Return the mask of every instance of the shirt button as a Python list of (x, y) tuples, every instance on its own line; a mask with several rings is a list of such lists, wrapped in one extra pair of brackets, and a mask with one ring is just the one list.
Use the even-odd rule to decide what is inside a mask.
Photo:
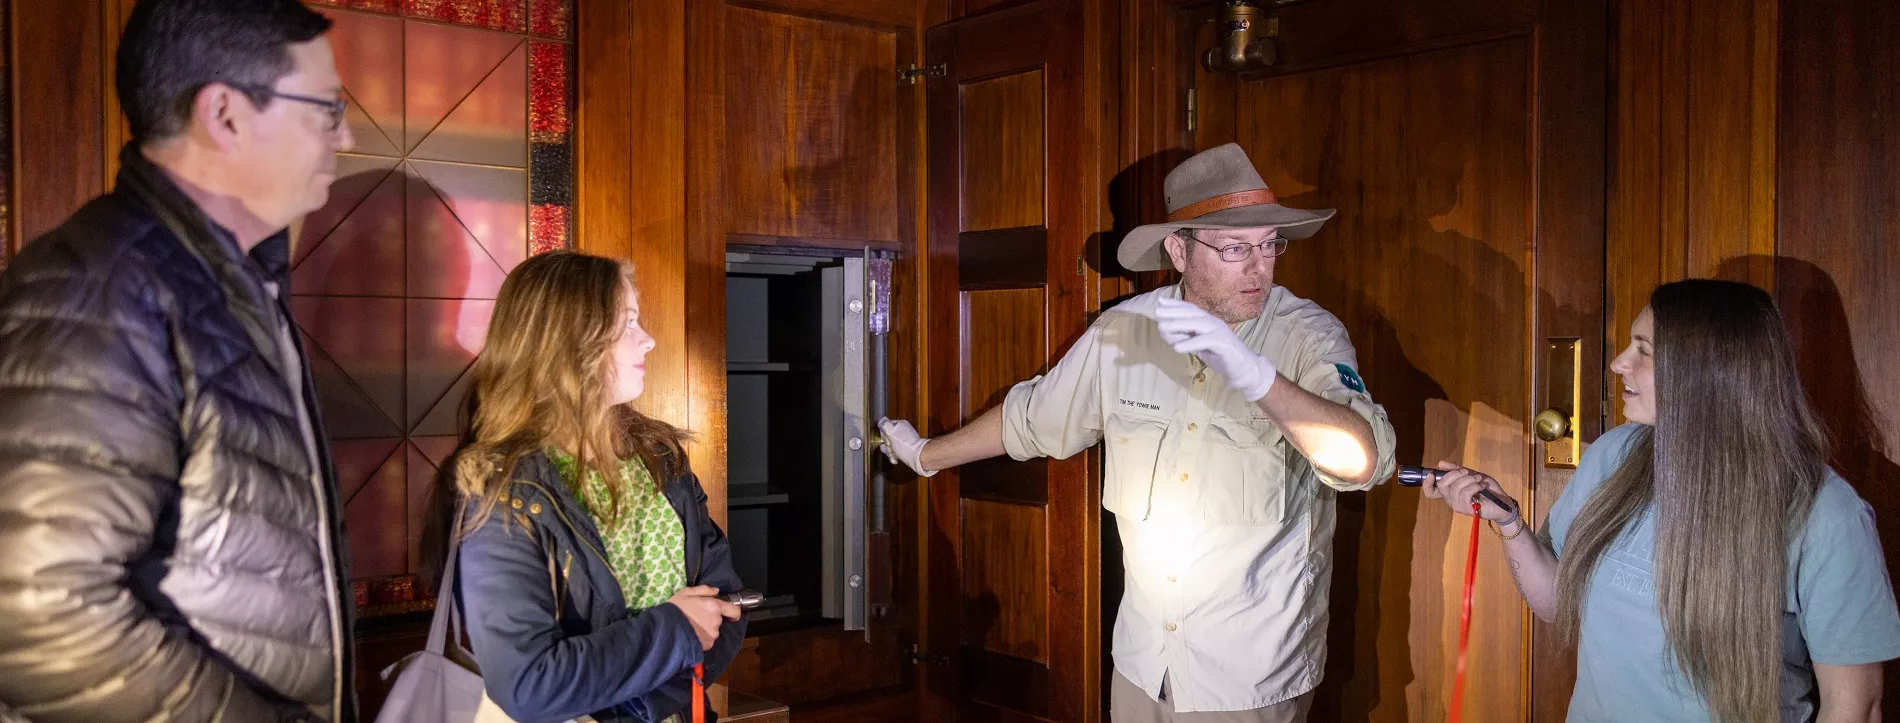
[(1170, 575), (1166, 578), (1168, 582), (1173, 583), (1177, 582), (1178, 580), (1176, 575)]
[(1184, 483), (1189, 480), (1189, 476), (1186, 472), (1179, 475), (1179, 481)]
[(1169, 623), (1165, 625), (1166, 632), (1175, 632), (1177, 629), (1177, 625), (1173, 623)]
[(1196, 431), (1198, 427), (1197, 423), (1190, 423), (1187, 427), (1188, 431)]

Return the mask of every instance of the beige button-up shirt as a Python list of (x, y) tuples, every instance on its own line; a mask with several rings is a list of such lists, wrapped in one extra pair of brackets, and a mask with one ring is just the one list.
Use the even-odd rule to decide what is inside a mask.
[(1012, 458), (1067, 457), (1106, 439), (1103, 506), (1115, 514), (1123, 542), (1126, 585), (1112, 645), (1116, 670), (1157, 699), (1165, 676), (1178, 712), (1251, 710), (1296, 697), (1316, 686), (1324, 665), (1332, 538), (1335, 526), (1334, 490), (1361, 490), (1393, 476), (1395, 435), (1382, 407), (1373, 403), (1358, 375), (1354, 349), (1337, 317), (1280, 287), (1273, 288), (1260, 316), (1235, 329), (1246, 346), (1272, 360), (1283, 379), (1361, 414), (1371, 425), (1376, 448), (1371, 484), (1354, 485), (1316, 470), (1257, 405), (1241, 397), (1196, 359), (1176, 352), (1161, 338), (1152, 315), (1159, 298), (1181, 298), (1176, 285), (1127, 300), (1102, 314), (1048, 374), (1015, 385), (1005, 401), (1005, 446)]

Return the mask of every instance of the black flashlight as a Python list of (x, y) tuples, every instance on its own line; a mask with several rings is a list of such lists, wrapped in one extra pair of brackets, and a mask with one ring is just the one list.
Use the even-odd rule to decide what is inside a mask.
[[(1398, 482), (1401, 486), (1412, 487), (1420, 486), (1429, 477), (1434, 478), (1449, 473), (1445, 470), (1409, 465), (1400, 465), (1398, 472)], [(1502, 509), (1515, 511), (1514, 506), (1510, 504), (1487, 489), (1480, 489), (1477, 494)]]

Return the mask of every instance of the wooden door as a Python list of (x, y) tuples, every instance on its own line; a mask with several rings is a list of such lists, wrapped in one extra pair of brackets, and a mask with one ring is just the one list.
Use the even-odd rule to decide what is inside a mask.
[[(1207, 115), (1197, 146), (1239, 141), (1284, 204), (1340, 211), (1324, 232), (1290, 247), (1277, 263), (1276, 282), (1334, 312), (1347, 325), (1371, 393), (1387, 408), (1398, 435), (1400, 464), (1458, 462), (1492, 473), (1540, 522), (1571, 472), (1545, 463), (1546, 446), (1531, 435), (1532, 419), (1544, 408), (1549, 338), (1579, 338), (1582, 402), (1576, 411), (1585, 441), (1599, 434), (1604, 364), (1603, 274), (1606, 6), (1582, 0), (1447, 0), (1316, 0), (1279, 8), (1279, 65), (1246, 78), (1198, 71)], [(1469, 519), (1389, 483), (1368, 493), (1339, 494), (1328, 662), (1312, 718), (1317, 721), (1431, 721), (1445, 718), (1452, 684)], [(1495, 535), (1482, 532), (1464, 718), (1475, 721), (1563, 720), (1574, 654), (1556, 647), (1522, 604)], [(1200, 49), (1215, 43), (1214, 25), (1201, 32)]]
[[(1086, 3), (1075, 0), (1044, 0), (932, 28), (926, 37), (926, 67), (944, 71), (927, 84), (928, 282), (927, 294), (929, 435), (959, 427), (1000, 402), (1011, 385), (1045, 370), (1086, 326), (1089, 278), (1078, 261), (1099, 209), (1090, 117), (1081, 67)], [(1099, 556), (1096, 521), (1099, 492), (1088, 482), (1092, 453), (1065, 460), (1010, 461), (1006, 457), (942, 472), (928, 481), (928, 660), (926, 709), (935, 720), (1096, 720), (1099, 681), (1096, 591)]]

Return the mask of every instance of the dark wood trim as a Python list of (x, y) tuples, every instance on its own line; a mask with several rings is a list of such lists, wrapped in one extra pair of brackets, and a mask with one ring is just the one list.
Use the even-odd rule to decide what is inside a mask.
[(867, 247), (878, 250), (902, 250), (903, 242), (890, 240), (847, 239), (767, 235), (734, 233), (726, 233), (724, 243), (728, 246), (758, 247), (816, 248), (850, 250), (861, 250)]
[[(1104, 115), (1110, 106), (1105, 69), (1106, 18), (1113, 4), (1083, 0), (1065, 0), (1051, 5), (1051, 61), (1047, 75), (1050, 127), (1061, 131), (1049, 133), (1049, 187), (1057, 190), (1047, 194), (1050, 282), (1046, 292), (1052, 355), (1066, 352), (1100, 304), (1098, 277), (1084, 268), (1079, 274), (1069, 268), (1093, 239), (1108, 229), (1105, 187), (1113, 172), (1104, 167), (1103, 147), (1113, 139)], [(1098, 452), (1090, 450), (1065, 460), (1052, 460), (1047, 478), (1051, 493), (1046, 517), (1049, 545), (1048, 660), (1064, 662), (1049, 671), (1049, 715), (1059, 720), (1093, 723), (1106, 717), (1099, 703), (1102, 684), (1100, 621), (1100, 485), (1089, 485), (1090, 471), (1102, 463)]]
[(798, 723), (912, 723), (918, 719), (918, 693), (914, 690), (906, 690), (899, 692), (879, 691), (871, 694), (856, 696), (840, 701), (796, 708), (795, 717)]
[(1042, 251), (1047, 243), (1048, 229), (1038, 226), (964, 233), (958, 235), (958, 285), (961, 290), (1025, 288), (1039, 288), (1046, 284), (1048, 276), (1048, 255)]
[(917, 12), (920, 8), (917, 3), (893, 3), (874, 0), (728, 0), (728, 6), (769, 12), (828, 22), (832, 22), (886, 30), (895, 28), (914, 29), (919, 19)]
[(960, 495), (966, 499), (983, 499), (1013, 504), (1046, 507), (1049, 503), (1048, 458), (1038, 458), (1018, 462), (1003, 456), (965, 465), (960, 468)]
[[(920, 424), (926, 437), (957, 429), (962, 421), (959, 391), (961, 335), (957, 284), (961, 159), (959, 144), (926, 132), (931, 141), (925, 144), (926, 178), (926, 241), (925, 308), (922, 356), (926, 377), (924, 396), (927, 415)], [(927, 511), (922, 522), (925, 538), (922, 645), (924, 652), (947, 659), (958, 649), (961, 614), (953, 581), (961, 580), (955, 551), (962, 534), (959, 515), (942, 513), (960, 508), (959, 471), (951, 468), (924, 483)], [(954, 721), (958, 671), (954, 664), (919, 665), (925, 691), (919, 713), (934, 723)], [(929, 129), (958, 129), (960, 85), (954, 77), (926, 78), (926, 124)], [(932, 27), (925, 32), (925, 66), (953, 65), (957, 54), (955, 25)], [(953, 0), (954, 12), (961, 13), (961, 0)]]
[[(1529, 338), (1521, 341), (1531, 353), (1532, 390), (1542, 390), (1549, 371), (1544, 338), (1579, 337), (1582, 341), (1577, 435), (1588, 441), (1600, 434), (1605, 365), (1606, 243), (1608, 216), (1609, 9), (1605, 4), (1586, 0), (1541, 0), (1535, 40), (1534, 182), (1536, 189), (1533, 223), (1533, 317)], [(1575, 653), (1553, 627), (1535, 619), (1526, 610), (1519, 613), (1529, 627), (1525, 682), (1528, 720), (1559, 722), (1565, 717), (1575, 672)], [(1545, 515), (1573, 474), (1571, 470), (1549, 468), (1542, 464), (1543, 443), (1528, 437), (1532, 451), (1532, 520)], [(1522, 417), (1529, 420), (1541, 410), (1542, 394), (1531, 393)]]

